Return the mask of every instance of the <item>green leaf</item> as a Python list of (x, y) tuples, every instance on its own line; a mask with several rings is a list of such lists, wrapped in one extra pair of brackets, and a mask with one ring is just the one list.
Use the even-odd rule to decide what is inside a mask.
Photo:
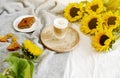
[(34, 64), (30, 61), (29, 60), (30, 70), (31, 78), (33, 76), (34, 66)]
[(13, 78), (32, 78), (32, 77), (34, 66), (32, 63), (33, 62), (30, 62), (26, 59), (19, 57), (22, 56), (18, 53), (11, 53), (13, 54), (9, 54), (9, 55), (5, 60), (5, 61), (10, 63), (10, 68), (12, 71), (13, 73), (14, 71), (15, 77)]
[(7, 77), (1, 74), (0, 73), (0, 78), (7, 78)]
[(32, 62), (28, 62), (28, 66), (27, 67), (24, 71), (23, 74), (24, 74), (24, 78), (32, 78), (33, 74), (33, 72), (34, 66)]

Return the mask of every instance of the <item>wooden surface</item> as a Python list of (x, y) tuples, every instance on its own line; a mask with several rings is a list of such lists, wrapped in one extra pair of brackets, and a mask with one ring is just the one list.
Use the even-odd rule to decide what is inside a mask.
[(53, 26), (49, 26), (45, 28), (44, 28), (41, 34), (41, 39), (44, 45), (48, 48), (57, 52), (67, 52), (71, 50), (76, 47), (79, 42), (80, 38), (78, 32), (74, 29), (72, 27), (68, 27), (68, 29), (66, 35), (63, 39), (57, 39), (54, 34), (53, 30)]

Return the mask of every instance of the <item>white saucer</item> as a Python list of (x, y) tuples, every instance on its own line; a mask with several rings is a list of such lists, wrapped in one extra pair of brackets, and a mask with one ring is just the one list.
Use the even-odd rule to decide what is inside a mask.
[[(13, 21), (13, 26), (15, 30), (22, 32), (30, 32), (34, 31), (39, 28), (40, 24), (40, 22), (38, 18), (36, 16), (32, 15), (23, 15), (25, 16), (21, 16), (15, 19), (14, 23)], [(29, 28), (24, 29), (20, 29), (19, 30), (18, 25), (22, 19), (27, 17), (31, 17), (31, 16), (35, 17), (35, 23), (33, 23), (33, 25)]]

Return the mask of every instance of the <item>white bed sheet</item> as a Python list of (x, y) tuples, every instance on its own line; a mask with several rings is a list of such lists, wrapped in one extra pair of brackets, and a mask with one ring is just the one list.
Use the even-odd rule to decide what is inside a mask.
[[(85, 36), (81, 31), (80, 33), (80, 42), (78, 47), (77, 47), (72, 51), (71, 52), (69, 56), (67, 64), (66, 71), (64, 75), (64, 78), (120, 78), (120, 43), (119, 41), (114, 44), (116, 45), (114, 45), (112, 50), (110, 52), (106, 53), (101, 53), (95, 52), (94, 48), (92, 47), (91, 46), (91, 42), (89, 38), (90, 37)], [(63, 0), (65, 1), (60, 0), (58, 0), (62, 3), (66, 5), (70, 2), (79, 2), (82, 0)], [(77, 25), (76, 27), (77, 31), (79, 29)]]
[(107, 53), (101, 53), (95, 52), (94, 48), (92, 47), (90, 43), (91, 43), (90, 38), (86, 36), (80, 32), (80, 42), (78, 47), (77, 47), (72, 51), (71, 52), (68, 59), (66, 71), (64, 75), (64, 78), (120, 78), (120, 51), (119, 46), (120, 48), (119, 44), (120, 46), (119, 42), (115, 43), (114, 47), (112, 48), (114, 49)]

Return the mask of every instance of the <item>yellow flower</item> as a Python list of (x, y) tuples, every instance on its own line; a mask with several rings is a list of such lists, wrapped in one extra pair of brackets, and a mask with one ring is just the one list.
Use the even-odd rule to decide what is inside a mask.
[(112, 29), (110, 29), (104, 28), (106, 29), (101, 29), (97, 32), (96, 32), (94, 36), (92, 36), (92, 45), (95, 49), (97, 51), (102, 52), (102, 51), (106, 52), (110, 49), (108, 48), (111, 48), (112, 42), (114, 41), (114, 37), (112, 33)]
[(110, 10), (115, 10), (120, 9), (120, 0), (103, 0), (106, 7)]
[(80, 3), (69, 3), (67, 7), (66, 5), (66, 8), (64, 10), (64, 17), (68, 19), (70, 22), (74, 22), (80, 19), (83, 15), (83, 4), (82, 3), (78, 4)]
[(102, 27), (102, 22), (103, 24), (101, 17), (102, 16), (98, 14), (98, 15), (94, 13), (89, 14), (91, 15), (85, 15), (81, 21), (81, 23), (80, 30), (85, 34), (94, 34), (97, 30), (98, 29)]
[(42, 54), (42, 49), (40, 48), (32, 42), (29, 40), (25, 40), (25, 42), (23, 44), (24, 48), (31, 54), (34, 56), (38, 56)]
[(107, 28), (113, 28), (113, 29), (117, 28), (120, 24), (119, 25), (120, 21), (120, 18), (118, 14), (116, 13), (118, 12), (114, 13), (113, 13), (110, 11), (103, 14), (104, 23)]
[(95, 13), (101, 13), (102, 12), (104, 8), (102, 0), (94, 0), (92, 1), (87, 3), (85, 10), (89, 13), (89, 14), (94, 12)]

